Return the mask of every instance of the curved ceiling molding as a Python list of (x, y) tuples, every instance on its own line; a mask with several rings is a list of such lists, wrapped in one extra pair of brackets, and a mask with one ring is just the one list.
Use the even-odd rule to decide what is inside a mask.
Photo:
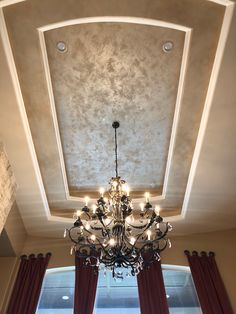
[[(193, 0), (185, 2), (180, 15), (176, 16), (168, 0), (163, 4), (150, 0), (148, 8), (144, 6), (134, 6), (130, 1), (128, 6), (117, 6), (117, 16), (111, 16), (115, 13), (112, 8), (104, 3), (99, 8), (98, 12), (92, 7), (93, 0), (85, 7), (80, 6), (80, 1), (72, 1), (70, 10), (65, 9), (66, 3), (62, 1), (58, 7), (58, 1), (52, 1), (50, 6), (44, 7), (44, 3), (36, 0), (32, 3), (24, 1), (17, 5), (11, 5), (4, 7), (3, 11), (6, 22), (7, 28), (2, 29), (6, 54), (11, 72), (13, 81), (18, 97), (20, 110), (25, 112), (23, 124), (34, 163), (33, 167), (40, 187), (38, 191), (37, 202), (32, 199), (29, 181), (25, 187), (23, 180), (19, 186), (18, 197), (20, 210), (29, 233), (37, 235), (50, 236), (61, 236), (62, 225), (71, 222), (70, 215), (73, 209), (79, 205), (80, 198), (70, 196), (63, 154), (59, 157), (58, 148), (62, 148), (59, 129), (57, 109), (52, 91), (55, 86), (51, 77), (49, 65), (53, 65), (47, 58), (45, 35), (57, 30), (78, 25), (92, 25), (98, 23), (122, 23), (137, 24), (149, 27), (168, 29), (184, 33), (184, 43), (182, 51), (181, 68), (178, 79), (178, 90), (168, 156), (166, 166), (166, 178), (164, 182), (162, 191), (165, 199), (160, 200), (160, 194), (156, 199), (163, 203), (166, 215), (170, 221), (183, 219), (187, 212), (189, 199), (208, 118), (217, 77), (233, 11), (233, 3), (228, 1), (202, 1), (200, 6)], [(89, 16), (99, 15), (97, 22)], [(145, 18), (131, 18), (131, 14)], [(195, 32), (190, 40), (191, 28)], [(44, 10), (45, 14), (38, 14), (39, 10)], [(190, 18), (194, 10), (195, 19)], [(39, 34), (41, 46), (37, 43)], [(55, 16), (55, 8), (59, 9)], [(212, 12), (207, 16), (203, 13)], [(184, 4), (178, 1), (180, 7)], [(64, 23), (71, 23), (65, 27)]]
[[(63, 151), (60, 134), (62, 134), (63, 130), (59, 130), (58, 120), (53, 89), (47, 50), (45, 40), (45, 33), (46, 31), (49, 35), (51, 30), (77, 25), (100, 23), (116, 23), (134, 24), (139, 25), (161, 27), (180, 31), (184, 33), (184, 41), (181, 53), (180, 67), (178, 87), (174, 108), (174, 115), (171, 130), (167, 160), (165, 160), (166, 166), (163, 187), (161, 188), (160, 195), (153, 195), (153, 200), (157, 201), (165, 199), (173, 152), (180, 108), (182, 95), (183, 94), (184, 80), (187, 64), (191, 34), (191, 29), (184, 26), (162, 21), (132, 17), (109, 17), (92, 17), (66, 21), (41, 27), (38, 29), (43, 60), (47, 83), (51, 106), (52, 113), (56, 135), (59, 155), (60, 157), (61, 168), (63, 176), (65, 191), (67, 200), (76, 201), (84, 201), (81, 197), (71, 195), (68, 183), (67, 173), (65, 164)], [(135, 202), (139, 202), (143, 200), (136, 197)], [(55, 60), (55, 56), (53, 56), (52, 60)], [(64, 37), (65, 33), (60, 35)], [(154, 35), (158, 36), (158, 32)], [(49, 41), (53, 41), (51, 37)], [(59, 69), (62, 65), (58, 65)], [(71, 80), (73, 80), (73, 76), (71, 76)], [(57, 81), (55, 77), (54, 81)], [(160, 52), (156, 55), (158, 56)], [(101, 32), (100, 28), (99, 32)]]

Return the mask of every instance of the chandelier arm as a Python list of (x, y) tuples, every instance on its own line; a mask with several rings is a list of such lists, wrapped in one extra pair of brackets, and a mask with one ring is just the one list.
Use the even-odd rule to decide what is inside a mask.
[[(104, 230), (102, 227), (97, 227), (91, 226), (91, 229), (97, 231), (101, 231), (102, 234)], [(102, 236), (104, 237), (103, 233)]]
[(104, 223), (102, 220), (102, 218), (100, 219), (99, 220), (104, 228), (107, 235), (110, 240), (110, 236), (109, 232)]
[(135, 244), (131, 244), (128, 240), (128, 239), (127, 237), (128, 244), (129, 242), (132, 246), (131, 247), (132, 251), (134, 249), (136, 244), (139, 239), (143, 234), (143, 231), (141, 234), (140, 232), (137, 236), (136, 234), (136, 239), (134, 243)]
[(143, 225), (136, 226), (126, 222), (127, 224), (133, 228), (138, 229), (142, 229), (144, 228), (149, 224), (147, 223)]
[(106, 254), (99, 259), (105, 264), (106, 262), (106, 264), (111, 262), (113, 258), (112, 256), (107, 256), (107, 252), (104, 253)]
[(162, 235), (158, 238), (161, 239), (163, 238), (167, 235), (168, 231), (168, 223), (166, 223), (166, 228), (164, 232), (162, 232)]
[[(104, 251), (105, 251), (102, 244), (99, 239), (100, 238), (96, 237), (96, 240), (100, 246), (100, 248)], [(97, 244), (96, 244), (92, 242), (91, 242), (89, 238), (87, 238), (87, 240), (89, 243), (91, 245), (96, 247)]]
[[(85, 212), (86, 215), (89, 219), (90, 221), (91, 217), (89, 214), (90, 213)], [(81, 218), (81, 220), (82, 220), (82, 219)]]
[(159, 252), (161, 252), (165, 250), (168, 244), (168, 240), (166, 239), (165, 238), (165, 243), (164, 247), (161, 247), (163, 248), (158, 247)]
[[(83, 249), (84, 250), (89, 249), (91, 252), (91, 245), (89, 244), (84, 244), (80, 246), (77, 250), (77, 252), (78, 252), (80, 256), (84, 257), (88, 257), (88, 254), (84, 253)], [(91, 256), (90, 254), (89, 256)]]
[(148, 217), (147, 218), (151, 217), (150, 216), (149, 217), (148, 212), (152, 212), (154, 210), (151, 208), (147, 208), (143, 214), (144, 216), (147, 215)]
[(70, 233), (72, 229), (75, 229), (74, 225), (73, 227), (69, 228), (71, 229), (67, 229), (68, 231), (68, 235), (70, 239), (73, 243), (77, 245), (78, 243), (78, 241), (74, 240), (71, 235)]
[[(78, 241), (74, 240), (70, 234), (71, 230), (79, 228), (74, 226), (72, 227), (68, 230), (68, 231), (70, 239), (75, 243), (78, 244)], [(82, 221), (81, 219), (81, 221), (82, 225), (84, 230), (91, 235), (92, 235), (92, 231), (91, 233), (84, 225)], [(101, 228), (95, 228), (91, 226), (92, 229), (95, 230), (104, 230)], [(99, 238), (101, 237), (97, 237), (97, 238), (100, 242)], [(90, 240), (89, 243), (91, 243)], [(88, 241), (88, 238), (87, 239)]]

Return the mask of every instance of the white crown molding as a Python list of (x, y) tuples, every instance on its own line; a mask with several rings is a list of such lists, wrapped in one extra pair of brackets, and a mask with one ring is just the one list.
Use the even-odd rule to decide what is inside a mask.
[[(194, 152), (188, 180), (184, 199), (181, 214), (178, 220), (184, 219), (187, 211), (191, 192), (198, 162), (203, 143), (209, 115), (211, 109), (214, 93), (221, 64), (226, 43), (230, 27), (234, 9), (234, 3), (227, 0), (227, 5), (225, 11), (224, 17), (221, 30), (217, 48), (210, 79), (201, 120), (197, 139)], [(173, 217), (173, 219), (175, 222), (177, 217)]]
[(51, 215), (44, 187), (39, 165), (38, 162), (31, 133), (26, 111), (22, 94), (18, 76), (14, 59), (8, 33), (2, 8), (0, 8), (0, 33), (2, 40), (4, 50), (10, 72), (14, 88), (18, 106), (20, 114), (23, 124), (24, 130), (28, 145), (32, 161), (34, 167), (38, 185), (42, 199), (44, 207), (44, 209), (48, 219)]
[[(226, 41), (228, 34), (233, 13), (234, 3), (230, 1), (216, 0), (207, 0), (226, 6), (225, 14), (214, 63), (206, 99), (205, 103), (198, 136), (193, 158), (188, 181), (183, 205), (181, 214), (176, 216), (168, 217), (168, 221), (174, 221), (184, 219), (186, 214), (194, 177), (201, 149), (212, 101), (218, 75)], [(71, 223), (73, 220), (69, 218), (64, 218), (51, 215), (47, 200), (46, 194), (45, 192), (38, 162), (29, 125), (26, 113), (17, 72), (11, 47), (5, 22), (3, 11), (3, 7), (24, 1), (26, 0), (5, 0), (0, 2), (0, 31), (6, 56), (12, 79), (23, 124), (29, 148), (37, 179), (38, 184), (42, 199), (46, 216), (49, 221)], [(40, 28), (39, 31), (43, 32), (47, 30), (46, 28)]]
[[(4, 7), (15, 4), (26, 1), (27, 0), (4, 0), (0, 1), (0, 8), (3, 7)], [(234, 2), (227, 0), (207, 0), (207, 1), (226, 6), (230, 5)]]
[(215, 4), (219, 4), (228, 7), (226, 6), (230, 6), (235, 3), (231, 2), (233, 1), (227, 0), (208, 0), (206, 1), (217, 3)]
[(11, 5), (26, 1), (27, 0), (3, 0), (1, 1), (0, 2), (0, 8), (1, 8)]
[(151, 26), (157, 26), (161, 27), (174, 29), (177, 30), (187, 32), (191, 30), (191, 28), (181, 25), (172, 23), (165, 21), (153, 19), (135, 17), (119, 16), (98, 16), (96, 17), (92, 17), (82, 18), (67, 20), (42, 26), (38, 28), (38, 31), (41, 32), (49, 31), (50, 30), (64, 27), (81, 24), (97, 23), (102, 22), (117, 22), (124, 23), (139, 24)]
[[(152, 199), (154, 202), (164, 200), (166, 196), (168, 181), (175, 142), (180, 109), (184, 86), (184, 80), (186, 71), (190, 45), (191, 33), (192, 29), (191, 28), (163, 21), (150, 19), (131, 17), (121, 17), (106, 16), (102, 17), (94, 17), (77, 19), (64, 21), (57, 23), (51, 24), (38, 28), (40, 44), (41, 48), (45, 73), (49, 96), (51, 108), (59, 155), (66, 197), (67, 200), (81, 202), (84, 200), (80, 197), (71, 196), (69, 190), (65, 164), (57, 116), (54, 96), (53, 91), (49, 65), (44, 34), (45, 31), (49, 31), (58, 28), (67, 27), (67, 26), (93, 23), (116, 22), (123, 23), (138, 24), (152, 26), (163, 27), (185, 32), (185, 37), (182, 56), (181, 65), (178, 88), (175, 106), (175, 111), (172, 126), (171, 136), (169, 146), (166, 167), (163, 186), (162, 194), (157, 196), (153, 196)], [(133, 199), (134, 204), (143, 201), (143, 197), (138, 199)]]
[[(169, 177), (172, 158), (175, 145), (176, 136), (179, 117), (184, 88), (185, 81), (185, 77), (187, 69), (188, 59), (189, 55), (190, 43), (192, 31), (190, 28), (185, 34), (185, 38), (183, 50), (181, 66), (177, 94), (176, 100), (175, 111), (173, 121), (168, 154), (166, 168), (165, 176), (164, 178), (163, 193), (164, 199), (166, 196), (167, 189), (168, 183), (168, 179)], [(154, 200), (155, 202), (155, 198), (153, 198)]]

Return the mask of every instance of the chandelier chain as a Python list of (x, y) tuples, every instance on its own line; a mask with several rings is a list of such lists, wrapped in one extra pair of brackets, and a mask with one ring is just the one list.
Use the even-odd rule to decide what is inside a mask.
[(115, 167), (116, 177), (118, 177), (118, 152), (117, 137), (117, 128), (113, 129), (115, 130)]

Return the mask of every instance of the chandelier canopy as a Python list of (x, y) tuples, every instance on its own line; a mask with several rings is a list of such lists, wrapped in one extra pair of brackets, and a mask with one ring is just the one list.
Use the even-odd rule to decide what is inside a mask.
[(157, 204), (154, 208), (150, 202), (150, 195), (147, 191), (145, 194), (145, 203), (141, 203), (139, 209), (135, 209), (130, 198), (130, 191), (126, 182), (119, 176), (118, 171), (117, 136), (117, 130), (120, 125), (118, 121), (114, 121), (112, 125), (114, 129), (115, 141), (115, 177), (112, 177), (109, 183), (110, 187), (106, 192), (104, 188), (100, 188), (100, 196), (96, 202), (91, 208), (89, 205), (89, 198), (85, 196), (85, 206), (74, 214), (75, 221), (73, 226), (69, 229), (65, 229), (64, 237), (68, 236), (72, 242), (71, 253), (75, 252), (79, 257), (85, 257), (85, 263), (95, 266), (99, 269), (110, 270), (115, 278), (123, 278), (123, 272), (120, 268), (127, 268), (126, 276), (138, 274), (140, 270), (149, 265), (156, 260), (160, 260), (160, 252), (164, 250), (167, 246), (171, 247), (170, 241), (167, 237), (168, 231), (171, 231), (172, 227), (168, 222), (164, 222), (160, 214), (160, 208)]

